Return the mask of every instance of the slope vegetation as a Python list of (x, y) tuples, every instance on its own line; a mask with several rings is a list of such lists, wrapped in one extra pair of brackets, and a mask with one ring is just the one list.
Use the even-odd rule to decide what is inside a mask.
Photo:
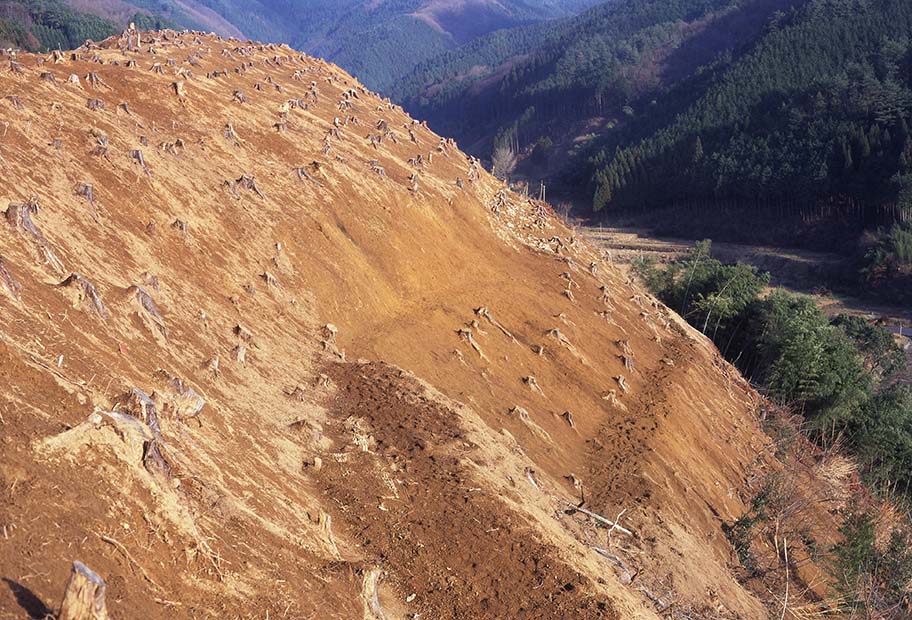
[[(40, 617), (57, 607), (71, 561), (82, 560), (108, 581), (108, 604), (116, 618), (273, 617), (376, 618), (659, 618), (672, 609), (703, 618), (763, 619), (780, 589), (779, 537), (763, 542), (775, 586), (742, 574), (723, 527), (746, 515), (763, 477), (783, 469), (756, 415), (762, 401), (706, 340), (624, 276), (555, 218), (547, 206), (512, 194), (455, 147), (335, 67), (284, 47), (168, 32), (114, 37), (68, 54), (4, 58), (0, 86), (0, 249), (0, 618)], [(821, 580), (812, 560), (789, 533), (794, 604), (821, 594)], [(825, 546), (832, 538), (830, 502), (806, 501), (805, 535)], [(608, 528), (573, 506), (579, 505), (618, 524)], [(797, 471), (818, 485), (804, 464)]]

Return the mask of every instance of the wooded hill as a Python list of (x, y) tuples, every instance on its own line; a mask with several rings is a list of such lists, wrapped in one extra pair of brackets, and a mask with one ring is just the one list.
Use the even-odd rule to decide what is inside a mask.
[(742, 207), (780, 217), (794, 215), (805, 220), (836, 217), (869, 227), (908, 217), (912, 198), (912, 142), (908, 139), (912, 105), (912, 4), (899, 0), (811, 0), (796, 2), (777, 0), (657, 0), (650, 2), (624, 1), (600, 6), (575, 18), (497, 34), (422, 66), (396, 94), (414, 114), (427, 118), (439, 130), (456, 135), (486, 156), (499, 143), (547, 161), (550, 174), (584, 187), (593, 209), (640, 210), (683, 205), (700, 212)]
[(249, 36), (260, 39), (283, 42), (338, 64), (372, 87), (385, 92), (393, 87), (419, 63), (499, 29), (516, 27), (572, 14), (595, 4), (598, 0), (465, 0), (457, 2), (450, 0), (393, 0), (380, 3), (361, 0), (310, 0), (304, 9), (296, 2), (269, 0), (251, 2), (232, 0), (205, 1)]
[(361, 0), (309, 0), (303, 3), (286, 0), (130, 0), (0, 0), (0, 44), (37, 51), (60, 47), (65, 48), (82, 44), (86, 38), (103, 38), (116, 32), (129, 21), (135, 21), (140, 28), (152, 29), (170, 27), (213, 31), (219, 34), (288, 44), (336, 63), (355, 74), (371, 87), (385, 91), (392, 88), (418, 64), (497, 30), (523, 26), (574, 14), (595, 4), (599, 0), (394, 0), (378, 3)]
[(60, 0), (0, 0), (0, 47), (19, 49), (32, 52), (74, 48), (89, 40), (99, 40), (120, 32), (130, 21), (141, 29), (158, 29), (176, 27), (201, 28), (205, 25), (180, 9), (171, 0), (139, 0), (133, 3), (119, 2), (88, 2), (84, 11), (75, 5), (83, 3), (67, 3)]

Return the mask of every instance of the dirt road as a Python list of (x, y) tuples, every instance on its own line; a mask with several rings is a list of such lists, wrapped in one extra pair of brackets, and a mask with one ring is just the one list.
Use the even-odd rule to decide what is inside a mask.
[[(841, 255), (796, 249), (721, 242), (712, 242), (712, 255), (723, 262), (740, 262), (752, 265), (771, 274), (771, 285), (796, 292), (814, 295), (820, 307), (830, 316), (845, 313), (874, 318), (885, 318), (884, 322), (897, 333), (902, 326), (904, 333), (912, 332), (912, 309), (882, 304), (873, 300), (833, 293), (827, 290), (825, 283), (842, 268), (845, 259)], [(687, 239), (655, 237), (646, 228), (592, 226), (581, 229), (584, 234), (609, 251), (614, 262), (622, 266), (629, 266), (635, 258), (648, 257), (660, 264), (668, 263), (685, 255), (693, 247), (694, 241)]]

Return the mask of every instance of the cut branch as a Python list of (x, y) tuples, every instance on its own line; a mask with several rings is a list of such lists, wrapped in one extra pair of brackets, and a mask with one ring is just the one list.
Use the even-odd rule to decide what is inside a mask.
[(612, 530), (628, 536), (634, 536), (633, 532), (621, 526), (615, 521), (610, 520), (603, 516), (596, 513), (592, 512), (573, 503), (565, 500), (565, 503), (574, 510), (582, 513), (610, 527)]

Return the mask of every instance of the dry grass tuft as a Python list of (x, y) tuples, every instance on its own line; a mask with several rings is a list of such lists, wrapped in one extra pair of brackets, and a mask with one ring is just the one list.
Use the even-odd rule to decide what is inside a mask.
[(837, 444), (830, 447), (815, 467), (815, 472), (819, 480), (823, 482), (825, 486), (824, 494), (841, 508), (846, 506), (853, 494), (853, 483), (857, 478), (858, 466), (855, 461), (841, 453), (840, 446)]
[(898, 503), (892, 497), (888, 496), (876, 505), (874, 529), (875, 537), (875, 547), (879, 552), (884, 553), (889, 548), (893, 534), (908, 525), (908, 517)]

